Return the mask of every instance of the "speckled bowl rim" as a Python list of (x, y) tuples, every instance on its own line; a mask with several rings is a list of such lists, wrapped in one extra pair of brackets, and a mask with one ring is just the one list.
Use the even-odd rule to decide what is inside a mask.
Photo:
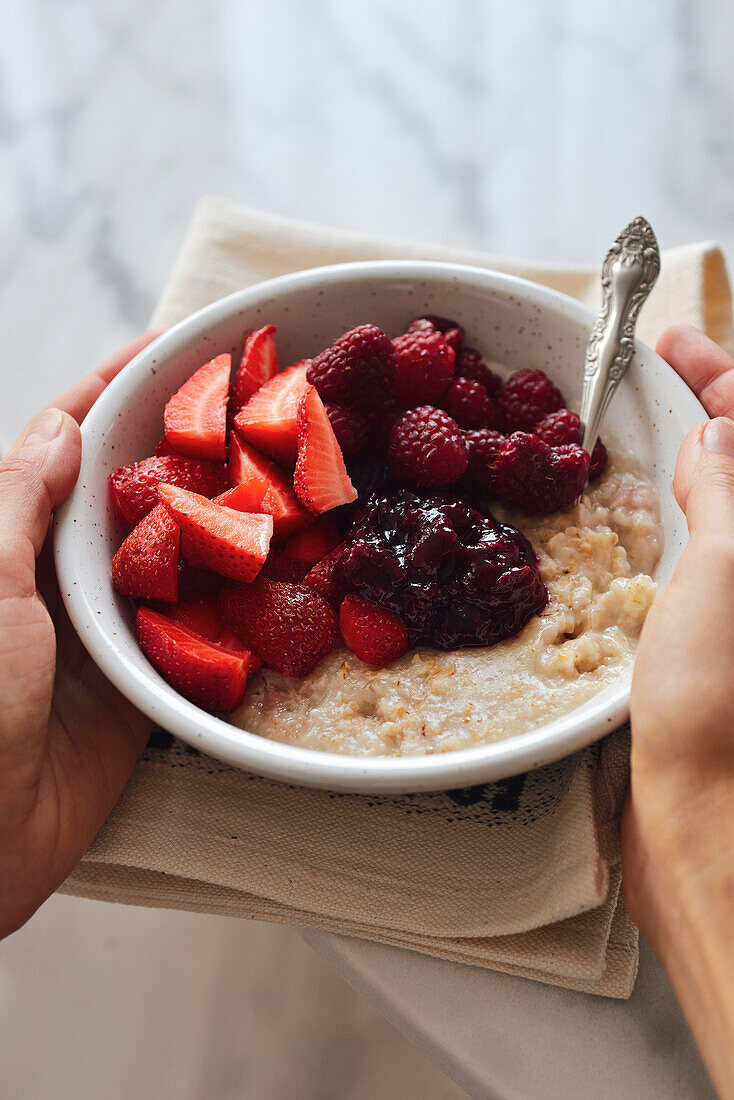
[[(238, 728), (188, 702), (162, 681), (152, 666), (136, 667), (119, 648), (78, 577), (83, 577), (86, 540), (80, 535), (92, 525), (89, 508), (83, 507), (84, 472), (93, 466), (101, 443), (96, 427), (124, 408), (157, 356), (180, 354), (209, 328), (242, 310), (256, 308), (260, 299), (315, 284), (330, 288), (346, 279), (435, 278), (481, 282), (490, 291), (512, 294), (581, 325), (590, 325), (594, 312), (574, 299), (526, 279), (485, 269), (439, 262), (390, 260), (349, 263), (304, 270), (263, 282), (219, 299), (172, 327), (136, 356), (103, 393), (84, 422), (82, 468), (76, 488), (55, 519), (55, 561), (63, 600), (72, 622), (88, 652), (109, 680), (149, 718), (193, 747), (230, 764), (276, 780), (339, 791), (385, 794), (462, 788), (515, 775), (557, 760), (581, 749), (618, 727), (628, 718), (631, 674), (596, 707), (585, 706), (583, 715), (573, 712), (529, 732), (502, 741), (428, 756), (362, 758), (302, 748), (270, 740)], [(669, 400), (692, 426), (705, 419), (705, 411), (681, 380), (671, 374)], [(662, 363), (652, 350), (638, 341), (635, 350)]]

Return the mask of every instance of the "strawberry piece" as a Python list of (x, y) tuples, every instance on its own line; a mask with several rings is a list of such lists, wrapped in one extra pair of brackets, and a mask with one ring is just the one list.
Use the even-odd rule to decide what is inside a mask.
[[(278, 541), (275, 535), (275, 523), (285, 523), (286, 532), (295, 526), (293, 514), (289, 515), (267, 488), (262, 493), (262, 484), (257, 478), (250, 482), (235, 485), (212, 499), (214, 503), (225, 505), (238, 511), (273, 515), (274, 523), (274, 541)], [(299, 513), (305, 517), (303, 522), (310, 522), (312, 518), (297, 501), (288, 484), (284, 481), (285, 487), (292, 498)], [(275, 512), (279, 513), (277, 519)]]
[(242, 359), (234, 380), (232, 397), (236, 409), (241, 408), (258, 389), (278, 373), (278, 366), (275, 339), (276, 326), (268, 325), (249, 335), (245, 342)]
[(298, 501), (287, 478), (275, 464), (242, 440), (233, 432), (230, 439), (229, 452), (230, 483), (242, 489), (247, 489), (252, 499), (252, 505), (249, 510), (272, 515), (274, 526), (274, 542), (281, 542), (307, 525), (311, 520), (310, 514)]
[(285, 581), (291, 583), (302, 583), (310, 568), (307, 563), (296, 561), (281, 549), (271, 549), (259, 575), (275, 581)]
[(325, 598), (337, 611), (346, 593), (348, 582), (343, 570), (338, 568), (345, 545), (341, 543), (328, 554), (310, 568), (302, 583), (306, 586), (312, 588)]
[(225, 628), (217, 644), (221, 648), (247, 660), (249, 674), (253, 673), (262, 667), (263, 662), (254, 652), (247, 648), (235, 634)]
[(301, 361), (284, 370), (263, 385), (238, 412), (235, 418), (235, 425), (243, 439), (277, 460), (291, 465), (295, 460), (297, 453), (297, 417), (299, 400), (308, 387), (306, 376), (309, 361)]
[(248, 650), (236, 635), (224, 627), (219, 617), (217, 605), (217, 594), (189, 600), (181, 601), (171, 608), (167, 608), (161, 612), (174, 622), (216, 646), (247, 659), (249, 672), (253, 672), (261, 666), (262, 662), (252, 651)]
[(241, 486), (252, 485), (253, 496), (257, 493), (262, 497), (268, 489), (270, 470), (278, 470), (273, 462), (258, 452), (249, 444), (244, 442), (234, 430), (230, 436), (228, 453), (229, 465), (229, 481), (231, 486)]
[(137, 617), (137, 629), (141, 647), (147, 658), (173, 687), (193, 703), (210, 711), (228, 712), (238, 708), (244, 696), (250, 664), (246, 657), (216, 646), (179, 624), (149, 608), (140, 607)]
[(152, 599), (175, 603), (178, 596), (178, 572), (180, 541), (180, 530), (166, 509), (159, 504), (137, 525), (124, 541), (114, 556), (112, 562), (112, 578), (115, 587), (120, 594), (139, 599)]
[(240, 512), (174, 486), (160, 485), (159, 491), (161, 501), (168, 509), (181, 530), (183, 555), (195, 564), (200, 563), (227, 578), (250, 581), (256, 576), (266, 558), (272, 533), (272, 517)]
[(171, 446), (164, 435), (155, 447), (154, 454), (155, 457), (164, 457), (176, 454), (177, 453)]
[(322, 401), (315, 387), (310, 385), (299, 401), (298, 412), (298, 453), (294, 476), (294, 487), (297, 497), (312, 513), (319, 514), (351, 502), (357, 498), (357, 492), (348, 475), (340, 448)]
[(408, 634), (405, 626), (398, 616), (356, 593), (351, 593), (343, 599), (339, 612), (339, 621), (344, 642), (351, 651), (364, 662), (374, 667), (384, 667), (403, 655), (409, 648)]
[(168, 443), (174, 450), (182, 454), (197, 457), (224, 460), (226, 451), (227, 408), (231, 367), (231, 355), (226, 353), (216, 357), (198, 369), (169, 400), (164, 411), (165, 436)]
[(262, 498), (257, 491), (257, 486), (253, 483), (249, 485), (234, 485), (219, 495), (213, 498), (213, 502), (221, 505), (225, 505), (237, 511), (255, 513), (263, 511), (259, 506)]
[(307, 529), (289, 539), (283, 547), (285, 553), (295, 560), (311, 566), (318, 562), (333, 550), (341, 541), (341, 533), (332, 516), (324, 515), (313, 521)]
[(252, 673), (262, 666), (262, 661), (255, 653), (248, 649), (234, 633), (224, 628), (217, 642), (217, 646), (229, 652), (246, 659), (248, 663), (248, 672)]
[(225, 585), (220, 596), (219, 609), (224, 623), (271, 668), (286, 675), (300, 677), (308, 675), (339, 641), (338, 621), (334, 610), (318, 593), (301, 585), (271, 581), (259, 578), (253, 585)]
[(212, 643), (218, 642), (223, 632), (223, 626), (218, 615), (216, 594), (211, 596), (181, 601), (164, 613), (173, 621)]
[(210, 498), (223, 491), (226, 486), (226, 472), (223, 463), (176, 455), (148, 457), (140, 462), (120, 467), (111, 474), (109, 480), (113, 504), (117, 513), (123, 517), (130, 527), (134, 526), (158, 504), (158, 484), (165, 483), (176, 485)]
[(266, 490), (264, 484), (256, 480), (247, 483), (235, 485), (214, 499), (216, 503), (224, 504), (239, 511), (265, 514), (265, 509), (261, 507)]

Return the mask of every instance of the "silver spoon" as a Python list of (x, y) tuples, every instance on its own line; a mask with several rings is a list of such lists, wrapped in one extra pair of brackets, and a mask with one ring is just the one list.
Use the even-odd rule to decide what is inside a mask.
[(586, 355), (580, 413), (582, 445), (590, 455), (599, 435), (601, 423), (610, 401), (629, 365), (634, 349), (634, 332), (638, 314), (657, 278), (660, 268), (660, 252), (654, 232), (645, 218), (637, 216), (619, 235), (606, 255), (602, 268), (603, 304), (589, 338)]

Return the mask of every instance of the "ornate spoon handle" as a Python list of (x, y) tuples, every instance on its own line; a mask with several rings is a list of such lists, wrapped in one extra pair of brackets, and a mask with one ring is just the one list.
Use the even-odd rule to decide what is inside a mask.
[(634, 332), (638, 313), (656, 280), (660, 269), (660, 254), (656, 238), (650, 225), (643, 217), (637, 217), (621, 232), (608, 252), (602, 267), (603, 304), (590, 336), (586, 356), (580, 414), (583, 446), (589, 453), (593, 450), (606, 409), (630, 362), (634, 345)]

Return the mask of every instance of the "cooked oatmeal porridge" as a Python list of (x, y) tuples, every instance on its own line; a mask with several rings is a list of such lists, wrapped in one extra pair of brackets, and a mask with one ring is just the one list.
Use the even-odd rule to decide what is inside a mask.
[(493, 509), (498, 519), (516, 525), (532, 541), (550, 597), (544, 611), (531, 619), (519, 635), (493, 646), (446, 651), (415, 649), (388, 667), (372, 670), (345, 648), (335, 650), (301, 681), (266, 669), (253, 676), (244, 704), (230, 717), (233, 723), (257, 734), (300, 747), (363, 756), (426, 754), (454, 750), (506, 739), (567, 713), (625, 675), (630, 669), (642, 624), (656, 590), (652, 577), (663, 547), (656, 490), (632, 458), (612, 454), (604, 475), (586, 489), (580, 503), (564, 512), (538, 518), (505, 508)]
[(466, 342), (463, 326), (447, 317), (414, 317), (394, 339), (372, 323), (357, 325), (313, 357), (279, 369), (273, 324), (247, 334), (234, 376), (229, 352), (197, 368), (164, 405), (164, 435), (153, 456), (116, 468), (109, 477), (113, 510), (130, 530), (110, 562), (116, 592), (137, 601), (136, 626), (141, 650), (166, 681), (189, 701), (261, 736), (300, 747), (363, 756), (394, 756), (445, 752), (507, 739), (566, 714), (629, 677), (639, 633), (655, 591), (653, 576), (663, 547), (654, 486), (631, 457), (611, 456), (600, 438), (590, 455), (581, 446), (581, 422), (548, 373), (524, 366), (509, 373)]

